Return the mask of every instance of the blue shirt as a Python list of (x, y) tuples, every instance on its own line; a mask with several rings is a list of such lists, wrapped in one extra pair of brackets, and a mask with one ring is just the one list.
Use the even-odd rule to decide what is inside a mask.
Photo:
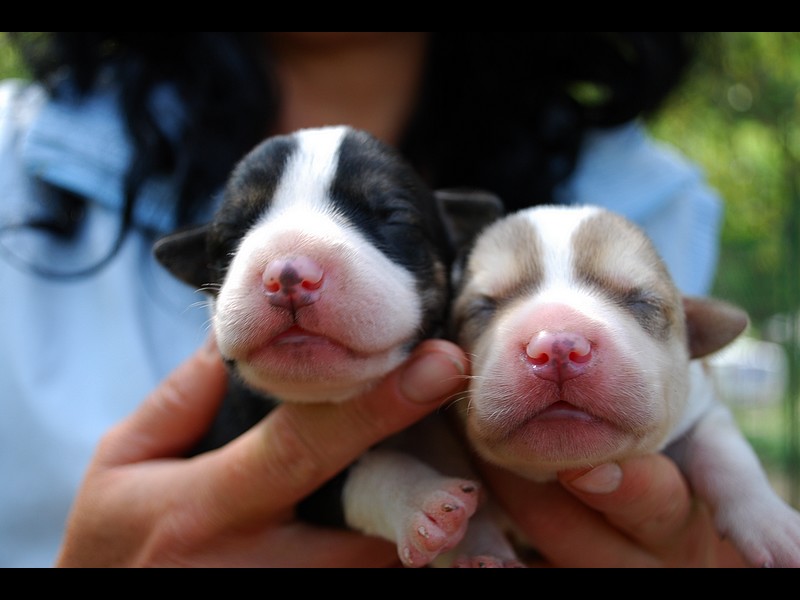
[[(35, 85), (11, 80), (0, 83), (0, 333), (0, 567), (52, 566), (59, 546), (67, 513), (99, 438), (109, 427), (130, 413), (159, 382), (205, 340), (209, 319), (202, 295), (170, 276), (151, 256), (152, 232), (168, 232), (175, 223), (168, 208), (175, 189), (169, 177), (146, 185), (135, 213), (133, 230), (111, 263), (91, 277), (64, 280), (37, 276), (20, 262), (48, 255), (68, 258), (100, 255), (107, 247), (119, 221), (123, 177), (131, 149), (123, 126), (114, 89), (106, 89), (80, 102), (53, 102)], [(599, 204), (625, 214), (644, 227), (658, 246), (681, 290), (697, 295), (709, 291), (716, 263), (722, 202), (706, 184), (699, 169), (669, 148), (647, 137), (639, 124), (631, 123), (615, 130), (593, 133), (586, 141), (574, 175), (558, 192), (562, 202)], [(9, 226), (47, 209), (47, 189), (42, 182), (70, 190), (90, 200), (85, 227), (78, 243), (61, 246), (51, 238), (22, 233)], [(167, 127), (178, 127), (183, 114), (166, 88), (152, 97)]]

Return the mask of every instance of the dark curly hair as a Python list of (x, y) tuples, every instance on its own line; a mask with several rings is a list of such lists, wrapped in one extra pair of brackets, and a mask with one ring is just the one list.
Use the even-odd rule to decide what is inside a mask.
[[(430, 41), (427, 71), (417, 110), (398, 147), (432, 187), (472, 186), (492, 190), (502, 198), (509, 210), (553, 201), (553, 190), (572, 172), (583, 136), (591, 128), (613, 126), (655, 110), (677, 84), (692, 55), (695, 35), (676, 32), (540, 32), (532, 33), (433, 33)], [(99, 73), (110, 69), (123, 88), (124, 112), (135, 149), (126, 184), (126, 217), (120, 238), (128, 225), (139, 187), (152, 175), (170, 173), (179, 180), (181, 193), (174, 208), (179, 224), (191, 221), (198, 206), (204, 206), (225, 181), (233, 165), (271, 129), (278, 111), (278, 92), (261, 33), (247, 32), (56, 32), (13, 35), (35, 79), (48, 83), (57, 75), (69, 74), (82, 92), (89, 92)], [(155, 85), (167, 81), (174, 83), (186, 108), (186, 127), (176, 141), (160, 129), (146, 99)]]

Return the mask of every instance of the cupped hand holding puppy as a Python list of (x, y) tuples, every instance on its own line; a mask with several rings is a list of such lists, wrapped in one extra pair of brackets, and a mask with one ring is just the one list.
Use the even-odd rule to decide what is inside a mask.
[[(221, 449), (188, 459), (182, 457), (211, 422), (225, 389), (227, 374), (212, 343), (192, 356), (146, 399), (138, 410), (103, 437), (74, 504), (56, 566), (398, 566), (395, 545), (348, 531), (317, 528), (294, 519), (294, 505), (378, 440), (414, 422), (449, 398), (462, 384), (464, 355), (457, 347), (440, 339), (423, 342), (408, 362), (365, 397), (349, 402), (324, 406), (282, 405), (246, 434)], [(484, 474), (493, 492), (550, 563), (559, 566), (731, 566), (741, 564), (737, 556), (719, 540), (705, 510), (693, 501), (683, 477), (666, 457), (655, 455), (597, 469), (591, 474), (563, 473), (561, 483), (537, 484), (491, 468)]]
[(488, 467), (482, 470), (482, 475), (492, 489), (495, 497), (542, 556), (539, 566), (602, 568), (641, 567), (745, 567), (745, 562), (730, 542), (721, 539), (717, 533), (707, 507), (694, 498), (685, 479), (674, 462), (663, 454), (652, 454), (587, 469), (560, 472), (558, 481), (539, 483), (523, 479), (504, 470)]
[(300, 522), (292, 515), (295, 504), (382, 438), (411, 424), (438, 406), (463, 384), (464, 354), (454, 345), (438, 339), (421, 343), (408, 362), (361, 399), (328, 405), (285, 404), (274, 410), (256, 426), (223, 448), (187, 459), (181, 457), (197, 441), (212, 420), (226, 387), (226, 370), (213, 343), (198, 351), (151, 393), (138, 410), (104, 436), (94, 456), (71, 512), (57, 566), (277, 566), (393, 566), (399, 564), (394, 544), (349, 531), (317, 528)]

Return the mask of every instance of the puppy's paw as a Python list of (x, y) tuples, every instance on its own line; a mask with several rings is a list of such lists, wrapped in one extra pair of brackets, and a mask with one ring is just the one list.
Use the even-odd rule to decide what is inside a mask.
[(420, 489), (415, 492), (413, 505), (397, 536), (398, 554), (403, 564), (408, 567), (419, 567), (427, 565), (440, 554), (449, 550), (458, 544), (464, 535), (471, 517), (477, 509), (479, 497), (479, 484), (473, 481), (461, 479), (445, 479), (426, 489)]

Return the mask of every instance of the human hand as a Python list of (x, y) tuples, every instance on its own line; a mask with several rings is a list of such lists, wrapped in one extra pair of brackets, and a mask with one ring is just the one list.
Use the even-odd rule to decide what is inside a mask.
[(456, 346), (443, 340), (428, 340), (418, 347), (409, 361), (363, 397), (342, 403), (318, 405), (281, 405), (245, 434), (220, 449), (187, 459), (182, 456), (195, 444), (212, 421), (225, 390), (226, 372), (215, 346), (211, 342), (180, 366), (146, 398), (137, 411), (110, 430), (101, 440), (73, 505), (56, 567), (101, 566), (399, 566), (395, 545), (350, 531), (317, 528), (294, 518), (294, 505), (351, 462), (375, 442), (415, 422), (441, 404), (464, 384), (464, 355)]
[(673, 461), (661, 453), (598, 466), (593, 468), (560, 472), (558, 481), (542, 484), (522, 479), (508, 472), (487, 466), (482, 473), (495, 498), (543, 557), (544, 564), (535, 566), (585, 567), (745, 567), (745, 563), (732, 544), (721, 539), (715, 529), (708, 508), (692, 495), (685, 479)]

